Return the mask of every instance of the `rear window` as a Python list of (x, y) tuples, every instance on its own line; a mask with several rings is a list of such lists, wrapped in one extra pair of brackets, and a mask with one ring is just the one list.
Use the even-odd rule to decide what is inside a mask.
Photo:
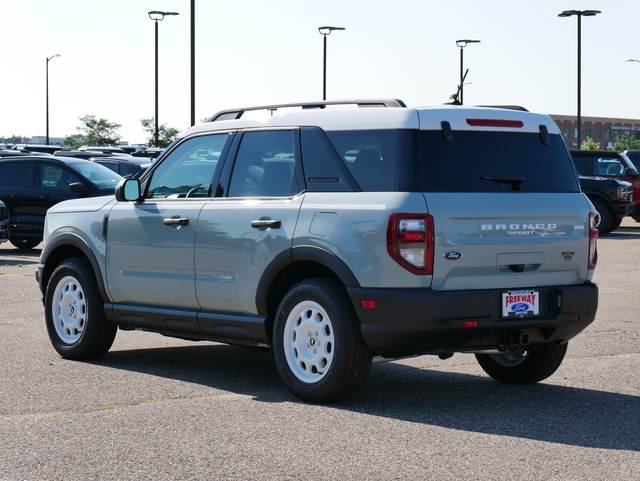
[(421, 148), (421, 186), (423, 191), (430, 192), (579, 192), (579, 186), (571, 158), (564, 145), (563, 139), (558, 135), (550, 135), (550, 145), (546, 146), (541, 142), (540, 135), (536, 133), (481, 131), (453, 131), (453, 139), (451, 143), (445, 142), (441, 131), (426, 130), (420, 132)]

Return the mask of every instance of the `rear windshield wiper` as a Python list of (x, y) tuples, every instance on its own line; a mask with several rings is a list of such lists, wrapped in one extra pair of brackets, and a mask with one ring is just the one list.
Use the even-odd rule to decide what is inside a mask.
[(512, 190), (516, 191), (520, 191), (520, 185), (525, 181), (524, 177), (515, 176), (495, 177), (491, 177), (485, 176), (487, 177), (481, 177), (482, 180), (489, 180), (498, 183), (504, 183), (512, 185)]

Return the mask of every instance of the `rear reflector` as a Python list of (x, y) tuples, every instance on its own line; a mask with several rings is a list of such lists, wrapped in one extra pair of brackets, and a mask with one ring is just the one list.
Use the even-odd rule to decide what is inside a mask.
[(375, 309), (377, 306), (377, 302), (374, 300), (361, 300), (360, 303), (362, 308), (369, 309)]
[(573, 314), (568, 316), (568, 321), (576, 321), (580, 320), (580, 315), (578, 314)]
[(498, 127), (521, 128), (524, 126), (523, 122), (518, 120), (489, 119), (466, 119), (467, 124), (471, 126), (486, 127)]
[(479, 321), (463, 321), (461, 327), (465, 328), (478, 327), (479, 323)]

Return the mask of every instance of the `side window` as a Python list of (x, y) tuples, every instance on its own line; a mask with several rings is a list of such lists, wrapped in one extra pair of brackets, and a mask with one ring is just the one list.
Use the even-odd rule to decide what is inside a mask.
[(43, 163), (40, 167), (40, 183), (39, 188), (45, 189), (66, 191), (70, 190), (69, 185), (72, 183), (81, 182), (81, 180), (74, 174), (58, 165)]
[(307, 190), (311, 192), (338, 192), (357, 191), (353, 178), (322, 129), (318, 127), (301, 127), (302, 152), (304, 169)]
[(595, 159), (594, 175), (616, 176), (625, 175), (626, 170), (620, 159), (616, 157), (602, 157)]
[(173, 199), (199, 197), (211, 197), (211, 183), (218, 166), (218, 161), (231, 137), (230, 133), (224, 133), (194, 137), (186, 140), (175, 147), (161, 162), (154, 170), (148, 185), (146, 198), (169, 198)]
[(297, 184), (295, 175), (296, 163), (296, 151), (294, 143), (294, 131), (286, 130), (249, 132), (244, 133), (234, 164), (229, 191), (229, 197), (281, 197), (294, 195), (300, 191)]
[(394, 191), (394, 168), (395, 130), (370, 130), (368, 131), (331, 131), (326, 133), (358, 184), (363, 191)]
[(30, 162), (21, 162), (19, 163), (5, 163), (0, 166), (0, 184), (20, 187), (33, 188), (33, 170), (34, 164)]

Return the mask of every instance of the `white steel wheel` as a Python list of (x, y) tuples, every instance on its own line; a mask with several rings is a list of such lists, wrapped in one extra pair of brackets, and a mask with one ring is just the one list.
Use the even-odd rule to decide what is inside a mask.
[(82, 287), (78, 280), (71, 276), (66, 276), (57, 283), (53, 296), (52, 311), (53, 324), (57, 334), (62, 342), (71, 345), (76, 343), (82, 335), (86, 322), (87, 307), (84, 292)]
[(490, 355), (493, 360), (499, 365), (506, 367), (513, 367), (518, 365), (526, 359), (528, 352), (519, 347), (517, 350), (499, 354)]
[(292, 373), (302, 382), (311, 383), (321, 380), (331, 367), (333, 361), (335, 342), (333, 326), (328, 314), (321, 305), (313, 301), (305, 301), (296, 305), (288, 315), (284, 329), (284, 340), (285, 356)]
[(341, 401), (352, 395), (363, 383), (371, 367), (372, 353), (366, 345), (360, 331), (360, 325), (345, 288), (337, 279), (325, 278), (313, 278), (298, 282), (287, 291), (281, 301), (274, 319), (272, 346), (273, 355), (279, 375), (286, 386), (293, 394), (303, 401), (319, 403), (327, 403)]
[(50, 340), (56, 351), (66, 359), (83, 360), (95, 359), (103, 355), (110, 349), (116, 334), (117, 326), (109, 323), (105, 314), (104, 305), (92, 266), (87, 259), (78, 257), (64, 260), (56, 266), (47, 284), (45, 292), (45, 321)]

